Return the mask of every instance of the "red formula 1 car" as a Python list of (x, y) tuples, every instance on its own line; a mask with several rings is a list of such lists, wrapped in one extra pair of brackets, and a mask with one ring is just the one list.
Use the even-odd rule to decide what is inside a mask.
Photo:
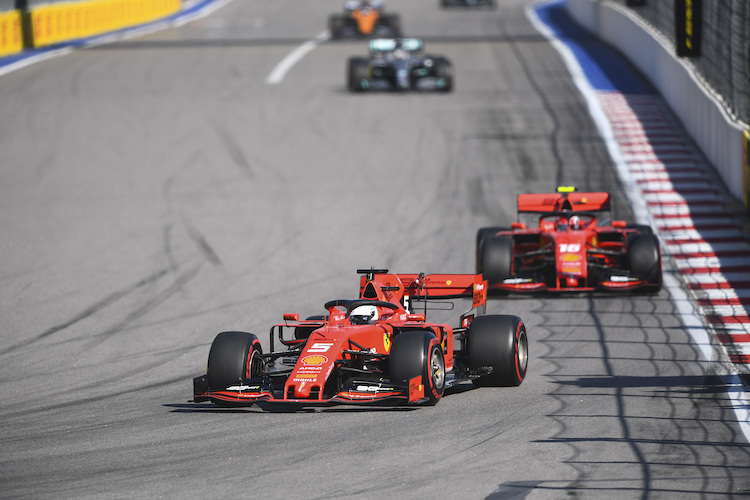
[[(308, 406), (341, 403), (390, 403), (435, 404), (442, 396), (446, 388), (463, 381), (472, 380), (476, 385), (513, 386), (521, 384), (527, 372), (528, 346), (525, 326), (519, 317), (508, 315), (478, 315), (485, 310), (487, 284), (480, 275), (414, 274), (389, 274), (387, 270), (361, 270), (360, 294), (357, 299), (328, 301), (325, 305), (326, 314), (300, 321), (299, 314), (284, 314), (284, 322), (273, 326), (270, 331), (270, 352), (264, 353), (256, 335), (243, 332), (223, 332), (215, 337), (209, 352), (207, 374), (194, 379), (194, 402), (212, 402), (220, 406), (246, 406), (261, 402), (289, 403)], [(426, 312), (437, 299), (472, 297), (472, 308), (461, 316), (459, 327), (426, 322)], [(421, 307), (421, 312), (413, 312), (413, 306)], [(276, 339), (282, 348), (275, 351)]]
[(650, 227), (639, 225), (629, 225), (624, 221), (611, 221), (609, 194), (604, 192), (577, 192), (571, 187), (561, 187), (556, 194), (523, 194), (518, 196), (518, 221), (507, 227), (482, 228), (477, 232), (476, 251), (477, 273), (482, 273), (489, 283), (490, 289), (519, 292), (550, 291), (558, 292), (577, 291), (592, 291), (596, 289), (658, 291), (662, 284), (661, 254), (659, 244)]

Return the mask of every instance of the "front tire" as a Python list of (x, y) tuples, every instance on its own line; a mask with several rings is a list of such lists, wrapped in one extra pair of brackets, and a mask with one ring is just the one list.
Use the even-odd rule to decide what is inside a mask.
[(390, 378), (393, 383), (407, 385), (412, 378), (421, 376), (427, 405), (434, 405), (441, 399), (444, 393), (446, 379), (444, 358), (442, 348), (436, 336), (431, 331), (407, 331), (394, 336), (389, 359)]
[(350, 91), (355, 92), (361, 92), (369, 89), (369, 63), (366, 58), (356, 57), (352, 57), (348, 59), (347, 66), (347, 85)]
[(508, 315), (488, 315), (476, 317), (472, 323), (468, 335), (468, 350), (470, 370), (477, 371), (491, 366), (493, 372), (473, 380), (474, 384), (478, 386), (519, 386), (523, 381), (526, 374), (528, 362), (528, 341), (525, 326), (519, 317)]
[(260, 356), (262, 349), (259, 339), (255, 335), (245, 332), (229, 331), (218, 334), (215, 338), (210, 349), (208, 360), (207, 382), (210, 390), (223, 390), (230, 386), (239, 384), (260, 374), (264, 368)]
[(486, 227), (478, 229), (476, 237), (476, 255), (475, 259), (476, 267), (476, 274), (482, 274), (481, 260), (481, 248), (483, 243), (485, 239), (495, 236), (498, 232), (505, 231), (509, 231), (510, 229), (506, 227)]
[(479, 259), (477, 263), (477, 270), (481, 269), (481, 272), (490, 285), (500, 283), (509, 278), (513, 275), (513, 242), (512, 238), (504, 236), (485, 237), (479, 249)]

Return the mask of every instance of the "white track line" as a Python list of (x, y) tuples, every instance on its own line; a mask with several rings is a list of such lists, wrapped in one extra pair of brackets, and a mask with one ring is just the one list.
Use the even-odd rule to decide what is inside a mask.
[(283, 80), (287, 73), (296, 63), (322, 43), (330, 39), (330, 32), (324, 31), (311, 40), (308, 40), (288, 54), (285, 58), (280, 61), (266, 79), (267, 85), (275, 85), (279, 83)]

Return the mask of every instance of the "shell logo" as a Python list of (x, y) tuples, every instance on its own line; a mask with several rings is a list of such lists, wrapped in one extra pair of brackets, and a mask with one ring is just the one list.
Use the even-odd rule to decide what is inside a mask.
[(322, 365), (328, 361), (327, 357), (322, 355), (312, 355), (301, 359), (302, 364), (307, 365)]

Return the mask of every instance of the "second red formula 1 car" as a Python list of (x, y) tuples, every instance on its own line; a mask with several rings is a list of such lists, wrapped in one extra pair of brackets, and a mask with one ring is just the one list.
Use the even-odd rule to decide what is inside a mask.
[[(350, 300), (333, 300), (325, 304), (325, 314), (300, 321), (299, 314), (284, 314), (284, 322), (273, 326), (270, 331), (270, 351), (264, 353), (259, 339), (251, 333), (231, 331), (218, 334), (210, 347), (207, 373), (194, 379), (194, 402), (214, 402), (220, 406), (246, 406), (262, 402), (287, 403), (306, 406), (351, 403), (436, 404), (447, 388), (462, 381), (473, 381), (476, 385), (515, 386), (521, 384), (527, 371), (528, 349), (526, 329), (520, 318), (510, 315), (479, 315), (485, 308), (487, 285), (481, 276), (454, 274), (389, 274), (387, 270), (360, 270), (360, 297)], [(427, 322), (426, 313), (435, 301), (469, 296), (472, 300), (472, 308), (461, 316), (459, 327)], [(275, 349), (277, 340), (282, 348)]]
[(662, 284), (661, 254), (658, 240), (648, 226), (628, 224), (624, 221), (611, 221), (610, 194), (603, 192), (577, 192), (571, 187), (560, 187), (556, 193), (544, 194), (523, 194), (518, 196), (519, 221), (508, 227), (483, 228), (478, 231), (476, 245), (476, 268), (489, 281), (490, 289), (520, 292), (549, 291), (559, 292), (576, 291), (592, 291), (596, 289), (658, 291)]

